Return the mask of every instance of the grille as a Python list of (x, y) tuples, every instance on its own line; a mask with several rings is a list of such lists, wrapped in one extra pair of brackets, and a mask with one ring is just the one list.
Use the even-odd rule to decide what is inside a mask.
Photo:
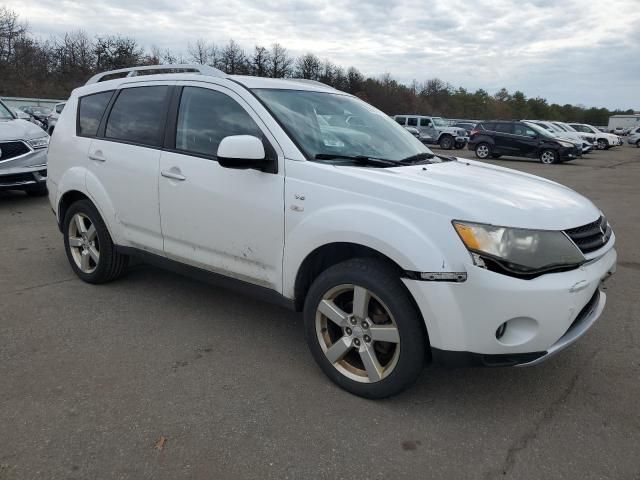
[(30, 150), (25, 143), (18, 141), (11, 142), (0, 142), (0, 161), (10, 159), (28, 153)]
[(611, 237), (612, 233), (611, 227), (603, 215), (599, 219), (586, 225), (567, 230), (565, 232), (581, 251), (585, 254), (597, 250), (605, 245)]

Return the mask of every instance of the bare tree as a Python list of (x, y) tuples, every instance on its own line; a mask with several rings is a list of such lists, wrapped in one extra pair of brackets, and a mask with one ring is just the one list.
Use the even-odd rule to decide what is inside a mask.
[(307, 53), (296, 60), (296, 67), (295, 72), (297, 77), (305, 79), (318, 80), (320, 75), (320, 59), (315, 55), (311, 53)]
[(257, 76), (262, 76), (260, 77), (268, 76), (268, 72), (270, 61), (270, 56), (269, 52), (265, 47), (255, 45), (254, 52), (251, 61), (251, 74)]
[(27, 26), (19, 21), (19, 17), (17, 13), (4, 7), (0, 7), (0, 61), (7, 61), (12, 55), (16, 41), (22, 37), (27, 33)]
[(222, 70), (229, 74), (241, 74), (248, 73), (248, 62), (244, 51), (234, 40), (230, 40), (228, 44), (222, 49), (220, 63)]
[(289, 77), (292, 72), (293, 59), (289, 55), (287, 49), (283, 47), (278, 43), (274, 43), (271, 48), (270, 57), (270, 62), (268, 70), (269, 76), (275, 78), (280, 78)]
[(208, 64), (209, 60), (209, 47), (204, 39), (198, 38), (193, 45), (190, 41), (187, 47), (190, 60), (198, 64), (204, 65)]

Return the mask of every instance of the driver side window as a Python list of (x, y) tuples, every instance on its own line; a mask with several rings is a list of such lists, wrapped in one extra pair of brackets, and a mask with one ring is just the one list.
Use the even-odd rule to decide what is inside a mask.
[(424, 118), (420, 120), (420, 126), (423, 127), (430, 127), (431, 125), (431, 120), (429, 119)]
[(235, 135), (251, 135), (262, 139), (263, 135), (259, 127), (244, 109), (233, 99), (227, 95), (217, 91), (203, 88), (188, 86), (184, 88), (181, 96), (177, 122), (175, 148), (182, 151), (216, 158), (218, 145), (224, 137)]

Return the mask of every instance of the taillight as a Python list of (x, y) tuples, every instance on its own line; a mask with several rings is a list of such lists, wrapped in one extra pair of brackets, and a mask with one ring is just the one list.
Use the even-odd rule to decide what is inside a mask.
[(470, 135), (471, 136), (472, 136), (480, 132), (480, 130), (475, 128), (471, 130)]

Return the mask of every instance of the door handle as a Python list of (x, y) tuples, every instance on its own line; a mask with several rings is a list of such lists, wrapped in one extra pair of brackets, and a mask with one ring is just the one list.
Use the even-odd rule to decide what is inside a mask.
[(163, 177), (175, 180), (182, 181), (186, 180), (185, 176), (181, 174), (180, 170), (176, 167), (172, 167), (171, 169), (167, 170), (163, 170), (162, 169), (161, 174)]
[(93, 153), (90, 153), (88, 156), (89, 159), (100, 162), (105, 162), (106, 160), (101, 150), (98, 150)]

